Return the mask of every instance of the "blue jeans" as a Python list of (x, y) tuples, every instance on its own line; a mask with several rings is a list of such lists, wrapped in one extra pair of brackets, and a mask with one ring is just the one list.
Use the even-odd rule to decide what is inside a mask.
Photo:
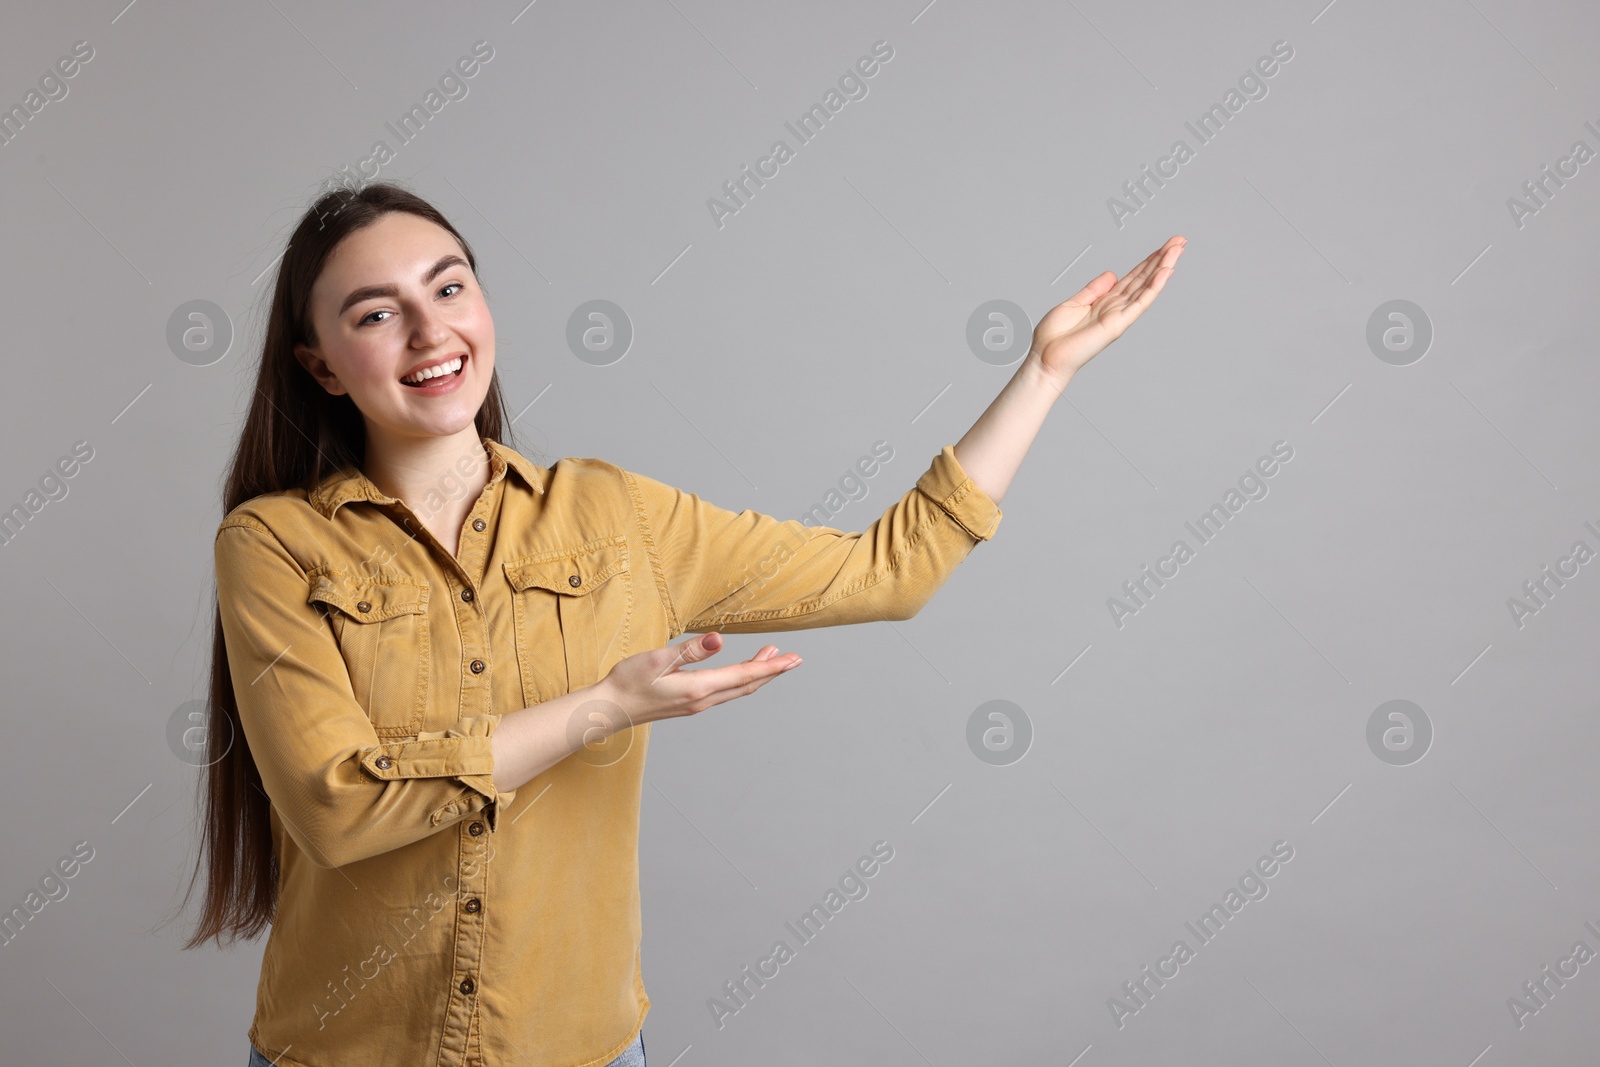
[[(632, 1045), (622, 1051), (607, 1067), (646, 1067), (645, 1051), (641, 1031)], [(248, 1067), (277, 1067), (273, 1062), (258, 1050), (251, 1046)]]

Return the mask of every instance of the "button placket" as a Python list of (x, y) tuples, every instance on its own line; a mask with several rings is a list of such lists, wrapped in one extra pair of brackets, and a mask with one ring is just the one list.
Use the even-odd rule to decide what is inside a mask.
[[(461, 531), (457, 553), (449, 553), (428, 530), (407, 523), (417, 541), (429, 547), (448, 575), (446, 586), (455, 588), (458, 595), (449, 601), (455, 605), (462, 659), (460, 716), (477, 716), (492, 710), (490, 667), (493, 659), (487, 617), (476, 591), (482, 583), (489, 547), (484, 535), (489, 525), (482, 516), (474, 515), (467, 530)], [(481, 858), (489, 828), (481, 818), (462, 821), (461, 826), (466, 836), (458, 869), (460, 877), (457, 899), (462, 900), (454, 947), (453, 976), (459, 997), (453, 997), (445, 1023), (447, 1045), (470, 1045), (476, 1012), (475, 996), (481, 976), (485, 931), (485, 904), (488, 882), (487, 863)], [(485, 508), (492, 497), (487, 491), (476, 507)], [(471, 857), (473, 851), (481, 854), (475, 862)], [(471, 1050), (465, 1050), (469, 1061), (473, 1058)]]
[[(492, 652), (487, 618), (476, 589), (480, 585), (488, 551), (486, 539), (463, 531), (458, 563), (467, 579), (459, 590), (458, 623), (462, 641), (463, 664), (466, 669), (462, 684), (462, 714), (469, 716), (483, 714), (491, 709), (491, 672)], [(489, 524), (478, 512), (490, 506), (494, 493), (498, 491), (499, 470), (492, 470), (490, 481), (476, 505), (469, 526), (474, 533), (483, 534)]]
[(483, 976), (485, 931), (484, 902), (487, 898), (488, 868), (493, 850), (485, 836), (487, 828), (481, 820), (474, 819), (464, 824), (470, 839), (460, 845), (456, 899), (460, 902), (450, 975), (460, 996), (452, 996), (446, 1022), (447, 1042), (465, 1049), (468, 1063), (476, 1062), (471, 1049), (478, 1007), (473, 997)]

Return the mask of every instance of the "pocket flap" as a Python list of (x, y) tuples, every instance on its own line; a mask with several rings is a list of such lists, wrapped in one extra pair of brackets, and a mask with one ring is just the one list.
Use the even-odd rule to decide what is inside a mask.
[(597, 588), (612, 576), (628, 567), (629, 560), (626, 536), (620, 534), (590, 541), (571, 548), (543, 552), (504, 563), (504, 571), (512, 587), (519, 592), (535, 587), (570, 596), (582, 596)]
[(422, 614), (426, 612), (428, 595), (427, 584), (420, 580), (391, 578), (380, 581), (339, 571), (313, 574), (310, 580), (308, 602), (326, 603), (357, 622), (377, 622), (407, 614)]

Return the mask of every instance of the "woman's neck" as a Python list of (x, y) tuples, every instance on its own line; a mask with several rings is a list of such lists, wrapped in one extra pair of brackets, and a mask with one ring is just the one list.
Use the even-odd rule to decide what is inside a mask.
[(475, 426), (470, 424), (461, 431), (447, 436), (397, 438), (369, 430), (363, 471), (382, 493), (402, 500), (435, 535), (453, 555), (461, 526), (490, 477), (489, 456)]

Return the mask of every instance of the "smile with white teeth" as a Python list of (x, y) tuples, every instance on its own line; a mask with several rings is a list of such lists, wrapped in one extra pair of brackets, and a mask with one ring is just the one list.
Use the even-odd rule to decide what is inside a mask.
[(464, 362), (462, 357), (458, 356), (450, 360), (418, 371), (402, 379), (403, 382), (412, 383), (420, 383), (435, 377), (441, 377), (453, 373), (461, 368)]

